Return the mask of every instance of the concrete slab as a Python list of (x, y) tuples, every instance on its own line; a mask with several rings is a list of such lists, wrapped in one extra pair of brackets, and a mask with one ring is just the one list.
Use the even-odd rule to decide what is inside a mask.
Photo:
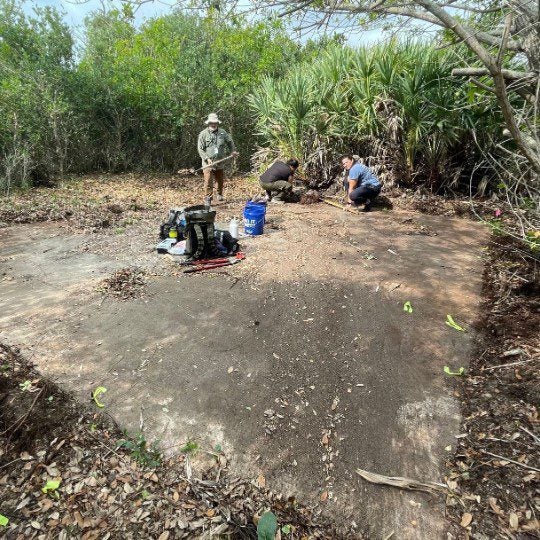
[[(118, 249), (118, 238), (105, 233), (94, 238), (67, 235), (57, 224), (21, 226), (0, 230), (0, 338), (20, 346), (45, 373), (85, 399), (98, 384), (107, 387), (106, 410), (130, 431), (137, 431), (142, 421), (148, 437), (158, 437), (168, 452), (174, 452), (189, 438), (206, 447), (219, 443), (231, 459), (236, 473), (253, 478), (262, 472), (269, 487), (293, 494), (342, 520), (353, 521), (368, 538), (384, 538), (394, 530), (396, 538), (442, 538), (445, 527), (442, 500), (367, 484), (354, 473), (357, 467), (388, 475), (441, 481), (445, 453), (459, 427), (459, 410), (443, 372), (443, 365), (466, 366), (472, 334), (457, 332), (444, 324), (448, 312), (466, 327), (473, 322), (480, 297), (484, 229), (469, 221), (391, 212), (354, 216), (329, 207), (284, 206), (270, 211), (266, 235), (243, 242), (249, 258), (225, 275), (173, 276), (167, 264), (149, 252), (136, 253), (133, 241)], [(102, 298), (95, 290), (98, 281), (119, 267), (139, 263), (161, 275), (151, 276), (145, 297), (125, 302)], [(413, 314), (402, 311), (406, 300), (413, 304)]]

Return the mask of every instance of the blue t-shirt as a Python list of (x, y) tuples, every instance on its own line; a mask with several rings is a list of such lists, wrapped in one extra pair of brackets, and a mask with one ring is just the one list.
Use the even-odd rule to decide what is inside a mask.
[(358, 180), (357, 188), (363, 185), (368, 186), (376, 187), (380, 187), (380, 183), (376, 177), (371, 171), (368, 167), (360, 163), (356, 163), (350, 168), (348, 176), (349, 180)]

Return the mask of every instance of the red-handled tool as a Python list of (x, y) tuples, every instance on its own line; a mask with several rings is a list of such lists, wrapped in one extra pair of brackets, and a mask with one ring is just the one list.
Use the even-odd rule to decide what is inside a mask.
[(241, 260), (245, 259), (245, 252), (237, 252), (234, 256), (228, 257), (216, 258), (185, 261), (180, 262), (180, 265), (185, 266), (194, 266), (208, 264), (226, 263), (231, 261), (232, 259), (236, 259)]
[(214, 269), (240, 263), (243, 258), (230, 257), (226, 260), (222, 262), (217, 262), (202, 264), (197, 264), (190, 267), (184, 270), (184, 273), (191, 273)]

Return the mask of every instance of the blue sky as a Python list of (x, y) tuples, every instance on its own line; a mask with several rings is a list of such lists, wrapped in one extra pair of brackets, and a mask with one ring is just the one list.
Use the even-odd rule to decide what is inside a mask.
[[(85, 17), (92, 12), (100, 9), (104, 6), (120, 5), (119, 1), (86, 0), (73, 1), (65, 0), (33, 0), (25, 2), (25, 11), (30, 12), (33, 6), (52, 6), (57, 8), (64, 13), (65, 19), (68, 24), (73, 27), (78, 27), (82, 26)], [(140, 24), (146, 19), (170, 12), (173, 8), (175, 3), (174, 0), (155, 0), (143, 3), (138, 7), (135, 15), (136, 21)], [(354, 45), (371, 43), (379, 40), (384, 37), (380, 30), (374, 30), (370, 31), (363, 31), (350, 36), (348, 40), (350, 44)], [(314, 37), (315, 34), (311, 33), (308, 37)]]

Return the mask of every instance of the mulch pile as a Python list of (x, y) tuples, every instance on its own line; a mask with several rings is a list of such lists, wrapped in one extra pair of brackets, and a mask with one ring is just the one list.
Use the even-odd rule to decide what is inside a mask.
[(144, 289), (146, 282), (146, 272), (140, 268), (135, 267), (133, 268), (123, 268), (114, 272), (111, 276), (102, 280), (97, 289), (100, 292), (105, 296), (110, 296), (122, 300), (127, 300), (140, 297), (144, 294)]
[(523, 245), (512, 239), (494, 236), (490, 246), (485, 269), (483, 318), (478, 322), (476, 350), (470, 364), (469, 374), (461, 383), (457, 383), (457, 391), (462, 402), (463, 420), (454, 458), (450, 465), (450, 487), (456, 491), (458, 496), (449, 500), (449, 513), (457, 525), (453, 537), (483, 540), (498, 538), (527, 539), (540, 537), (540, 501), (538, 494), (540, 463), (540, 419), (538, 413), (540, 399), (540, 257), (524, 250)]
[[(177, 538), (224, 538), (257, 539), (254, 520), (266, 510), (274, 511), (283, 530), (282, 538), (300, 539), (317, 538), (333, 539), (346, 538), (310, 510), (262, 488), (263, 480), (258, 479), (259, 486), (227, 475), (227, 458), (219, 449), (206, 453), (211, 458), (197, 471), (188, 453), (165, 460), (158, 455), (159, 464), (155, 467), (156, 454), (141, 436), (127, 439), (105, 415), (81, 404), (38, 373), (21, 358), (17, 350), (0, 344), (0, 516), (9, 519), (7, 525), (0, 524), (0, 535), (11, 539), (80, 538), (85, 540), (102, 539), (152, 538), (162, 540)], [(119, 446), (121, 438), (128, 442)]]

